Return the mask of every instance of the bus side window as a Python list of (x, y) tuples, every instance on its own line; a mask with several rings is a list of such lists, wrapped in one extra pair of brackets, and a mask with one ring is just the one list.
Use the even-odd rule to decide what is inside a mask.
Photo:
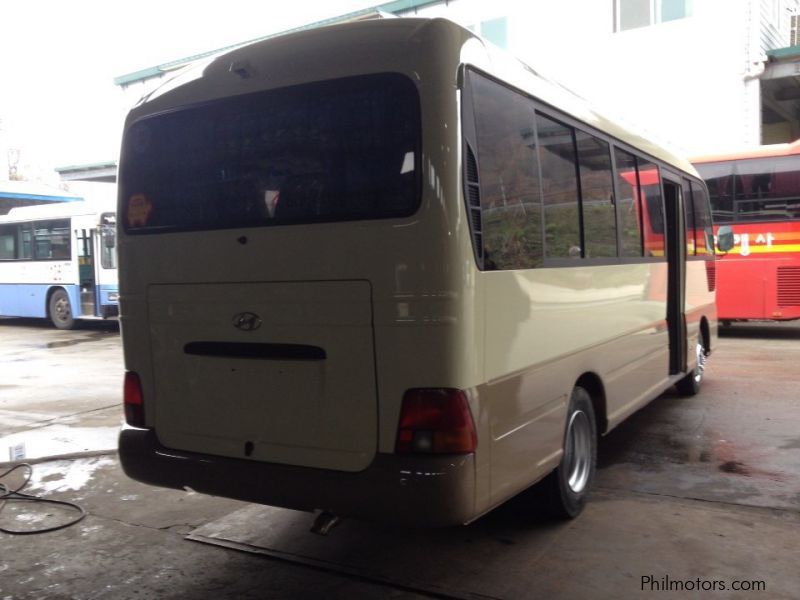
[(640, 198), (642, 214), (642, 224), (644, 236), (644, 253), (646, 257), (665, 257), (664, 223), (663, 204), (661, 195), (660, 174), (656, 164), (637, 158), (640, 185), (641, 191)]
[(713, 254), (713, 237), (709, 241), (709, 236), (711, 236), (711, 226), (712, 224), (710, 210), (705, 191), (697, 183), (691, 182), (692, 193), (695, 231), (696, 255), (702, 255)]
[(0, 260), (12, 260), (17, 258), (17, 234), (18, 226), (13, 224), (1, 226), (0, 229)]
[(541, 114), (537, 113), (537, 138), (542, 177), (545, 229), (545, 253), (548, 258), (581, 258), (584, 254), (581, 243), (576, 154), (573, 129)]
[(636, 206), (635, 199), (638, 189), (638, 180), (636, 166), (636, 158), (631, 154), (615, 147), (615, 158), (617, 174), (617, 183), (618, 197), (617, 201), (618, 219), (620, 228), (621, 256), (626, 257), (642, 257), (642, 240), (640, 228), (639, 211)]
[(481, 216), (485, 257), (484, 267), (488, 270), (533, 268), (542, 265), (542, 235), (540, 190), (532, 124), (534, 116), (532, 102), (524, 96), (471, 72), (472, 93), (475, 100), (475, 117), (477, 133), (478, 163), (481, 198)]
[(21, 229), (20, 233), (21, 237), (21, 254), (17, 256), (20, 258), (29, 260), (33, 259), (33, 223), (26, 223), (21, 225)]
[(689, 181), (685, 179), (682, 182), (684, 205), (685, 230), (686, 234), (686, 256), (694, 256), (696, 252), (695, 239), (695, 224), (691, 185)]
[(579, 162), (584, 232), (585, 256), (591, 258), (617, 257), (616, 229), (612, 170), (609, 144), (577, 129), (576, 138)]
[(38, 223), (34, 230), (34, 252), (36, 260), (61, 259), (70, 259), (71, 255), (71, 237), (69, 220), (47, 221)]

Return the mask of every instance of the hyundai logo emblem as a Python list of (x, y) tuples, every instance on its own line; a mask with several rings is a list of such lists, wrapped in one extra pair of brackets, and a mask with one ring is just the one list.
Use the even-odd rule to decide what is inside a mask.
[(256, 314), (249, 312), (244, 312), (234, 315), (232, 322), (235, 327), (243, 331), (253, 331), (259, 328), (262, 324), (262, 319)]

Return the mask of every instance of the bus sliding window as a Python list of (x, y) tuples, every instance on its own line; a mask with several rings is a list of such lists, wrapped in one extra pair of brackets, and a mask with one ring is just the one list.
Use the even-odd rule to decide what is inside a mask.
[(127, 133), (120, 179), (123, 202), (123, 227), (130, 233), (178, 230), (201, 230), (410, 216), (419, 207), (421, 146), (419, 97), (412, 81), (400, 74), (380, 74), (313, 83), (239, 96), (146, 118), (132, 124)]

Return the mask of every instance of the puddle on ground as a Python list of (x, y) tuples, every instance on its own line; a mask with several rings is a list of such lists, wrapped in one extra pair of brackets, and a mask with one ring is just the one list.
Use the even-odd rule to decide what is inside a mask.
[(50, 492), (82, 489), (92, 478), (95, 472), (102, 467), (114, 464), (113, 458), (103, 456), (67, 461), (55, 461), (51, 463), (42, 463), (34, 465), (30, 482), (25, 491)]
[[(661, 470), (668, 464), (689, 465), (706, 464), (727, 475), (769, 479), (773, 481), (784, 481), (787, 477), (783, 473), (771, 471), (753, 466), (759, 462), (759, 451), (744, 447), (722, 437), (719, 432), (707, 430), (701, 434), (690, 436), (676, 435), (669, 432), (650, 433), (646, 444), (637, 443), (631, 439), (610, 444), (609, 452), (600, 452), (598, 470), (620, 463), (634, 464), (655, 472)], [(788, 445), (793, 448), (793, 444)]]
[(44, 347), (48, 349), (52, 349), (72, 346), (83, 343), (100, 340), (107, 338), (112, 334), (104, 332), (95, 332), (84, 337), (67, 340), (56, 341), (47, 343)]
[(719, 470), (726, 473), (731, 473), (750, 477), (751, 473), (749, 468), (744, 463), (737, 461), (728, 461), (719, 465)]

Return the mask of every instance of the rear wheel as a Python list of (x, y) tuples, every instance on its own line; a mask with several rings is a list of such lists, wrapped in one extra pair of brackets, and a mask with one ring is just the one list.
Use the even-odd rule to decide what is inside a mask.
[(707, 356), (707, 351), (702, 334), (700, 334), (696, 347), (696, 366), (690, 373), (676, 384), (677, 391), (683, 396), (695, 396), (699, 391), (703, 380), (705, 364)]
[(49, 317), (56, 328), (67, 330), (73, 328), (75, 323), (71, 308), (69, 298), (65, 290), (59, 288), (51, 295), (49, 303)]
[(551, 512), (561, 518), (574, 518), (583, 510), (595, 475), (597, 447), (597, 435), (594, 411), (590, 395), (584, 388), (578, 386), (573, 389), (569, 404), (564, 442), (564, 450), (561, 462), (557, 468), (547, 479)]

